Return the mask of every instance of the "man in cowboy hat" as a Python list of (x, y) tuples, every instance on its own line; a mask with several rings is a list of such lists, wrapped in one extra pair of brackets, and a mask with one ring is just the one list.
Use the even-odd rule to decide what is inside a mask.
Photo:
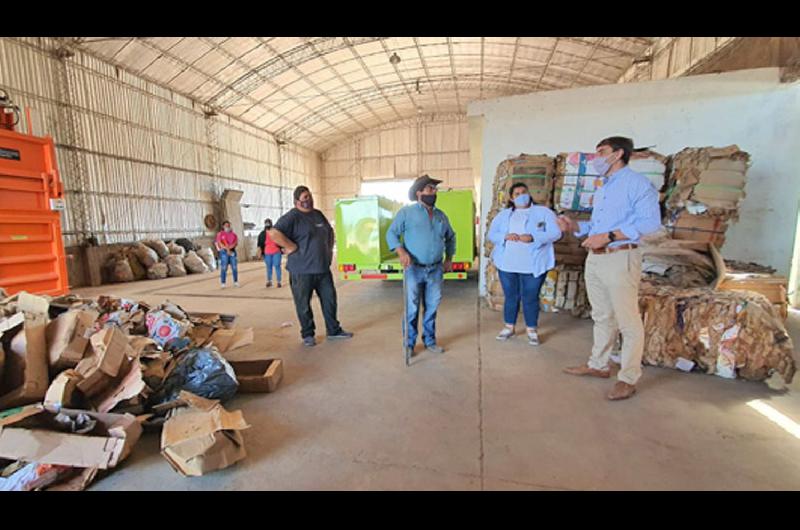
[(387, 233), (387, 242), (391, 250), (396, 251), (403, 266), (407, 290), (406, 311), (404, 321), (407, 331), (407, 342), (404, 346), (409, 357), (413, 352), (418, 334), (418, 319), (421, 299), (424, 300), (425, 308), (423, 319), (423, 342), (428, 350), (437, 353), (443, 353), (444, 349), (437, 344), (435, 334), (435, 323), (438, 306), (441, 300), (444, 272), (450, 272), (452, 268), (451, 260), (456, 248), (456, 236), (446, 215), (435, 207), (437, 186), (441, 181), (424, 174), (414, 182), (409, 190), (409, 199), (415, 203), (403, 207), (397, 214)]

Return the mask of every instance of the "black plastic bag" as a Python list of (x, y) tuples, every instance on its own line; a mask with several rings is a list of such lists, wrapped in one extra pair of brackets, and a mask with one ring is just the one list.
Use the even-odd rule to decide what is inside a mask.
[(199, 396), (210, 399), (216, 399), (223, 402), (235, 395), (239, 385), (232, 367), (215, 348), (194, 348), (179, 357), (160, 390), (154, 397), (155, 404), (163, 403), (177, 399), (182, 389)]

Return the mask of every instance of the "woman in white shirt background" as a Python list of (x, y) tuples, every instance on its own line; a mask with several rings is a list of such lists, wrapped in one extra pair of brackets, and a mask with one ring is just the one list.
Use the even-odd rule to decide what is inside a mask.
[(515, 334), (515, 327), (521, 302), (527, 330), (528, 343), (535, 346), (540, 344), (538, 333), (539, 297), (547, 272), (555, 266), (555, 256), (553, 243), (562, 236), (555, 213), (547, 207), (534, 204), (527, 186), (523, 183), (515, 183), (510, 188), (508, 205), (492, 221), (488, 236), (494, 245), (491, 258), (498, 272), (504, 295), (504, 327), (496, 338), (503, 341), (507, 340)]

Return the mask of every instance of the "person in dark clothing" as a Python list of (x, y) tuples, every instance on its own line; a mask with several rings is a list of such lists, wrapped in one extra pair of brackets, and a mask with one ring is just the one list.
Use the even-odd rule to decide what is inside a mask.
[(321, 303), (328, 339), (349, 339), (354, 335), (344, 330), (337, 319), (337, 295), (330, 267), (332, 262), (334, 235), (333, 229), (321, 211), (314, 208), (312, 194), (307, 186), (298, 186), (294, 191), (295, 207), (280, 218), (268, 234), (287, 256), (287, 269), (290, 274), (290, 284), (297, 314), (301, 327), (301, 335), (305, 346), (315, 346), (315, 327), (312, 309), (310, 305), (312, 293), (316, 291)]
[(274, 268), (277, 282), (275, 287), (280, 288), (282, 275), (281, 266), (281, 262), (282, 256), (280, 248), (269, 236), (268, 231), (272, 229), (273, 224), (271, 219), (265, 219), (264, 228), (258, 236), (257, 244), (259, 257), (263, 257), (267, 271), (267, 278), (266, 287), (272, 287), (272, 273)]

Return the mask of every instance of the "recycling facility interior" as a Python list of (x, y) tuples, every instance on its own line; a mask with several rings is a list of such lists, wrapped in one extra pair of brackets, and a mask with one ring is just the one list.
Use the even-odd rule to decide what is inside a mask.
[[(24, 466), (36, 459), (18, 448), (25, 432), (61, 436), (41, 418), (52, 413), (44, 396), (3, 405), (44, 408), (0, 413), (0, 487), (109, 490), (390, 489), (509, 490), (694, 489), (797, 489), (800, 485), (800, 401), (794, 368), (800, 331), (798, 217), (800, 188), (794, 153), (800, 142), (800, 39), (763, 37), (310, 37), (0, 38), (0, 86), (21, 110), (16, 131), (52, 137), (66, 205), (60, 215), (69, 288), (74, 299), (21, 299), (7, 299), (4, 346), (13, 350), (8, 331), (21, 329), (31, 349), (35, 330), (56, 329), (60, 311), (90, 320), (82, 351), (97, 355), (67, 360), (70, 347), (55, 353), (47, 333), (51, 365), (44, 389), (79, 389), (89, 414), (61, 415), (75, 437), (88, 422), (118, 444), (87, 464), (66, 453), (35, 455), (39, 462), (61, 464), (47, 470)], [(401, 349), (402, 284), (396, 282), (341, 280), (334, 262), (341, 323), (356, 336), (347, 342), (326, 341), (318, 330), (318, 346), (304, 349), (287, 280), (282, 288), (265, 288), (265, 267), (256, 257), (255, 241), (265, 218), (276, 219), (293, 206), (292, 190), (301, 183), (312, 189), (317, 207), (333, 221), (336, 200), (357, 195), (363, 182), (405, 181), (426, 173), (442, 180), (441, 189), (473, 189), (477, 211), (478, 256), (468, 280), (446, 282), (436, 330), (445, 354), (422, 353), (406, 368)], [(611, 381), (572, 378), (560, 370), (585, 361), (592, 346), (592, 325), (583, 282), (580, 244), (565, 237), (556, 247), (558, 260), (542, 298), (541, 345), (534, 349), (521, 339), (498, 343), (502, 297), (483, 236), (512, 182), (524, 180), (554, 209), (588, 217), (591, 193), (580, 163), (602, 137), (630, 136), (643, 151), (636, 162), (661, 191), (665, 233), (647, 245), (640, 303), (648, 335), (643, 376), (636, 398), (613, 404), (604, 399)], [(245, 361), (271, 361), (272, 370), (246, 392), (242, 371), (239, 391), (215, 404), (193, 394), (173, 394), (153, 410), (146, 392), (165, 367), (183, 366), (150, 329), (161, 324), (193, 345), (209, 344), (239, 371)], [(225, 218), (240, 236), (240, 289), (221, 290), (212, 240)], [(192, 456), (180, 436), (180, 422), (212, 415), (225, 427), (213, 433), (218, 447)], [(103, 413), (137, 418), (112, 437)], [(738, 177), (721, 188), (707, 170), (721, 167)], [(106, 363), (115, 347), (121, 352), (111, 374)], [(16, 389), (2, 380), (0, 403)], [(40, 431), (24, 427), (38, 417)]]

